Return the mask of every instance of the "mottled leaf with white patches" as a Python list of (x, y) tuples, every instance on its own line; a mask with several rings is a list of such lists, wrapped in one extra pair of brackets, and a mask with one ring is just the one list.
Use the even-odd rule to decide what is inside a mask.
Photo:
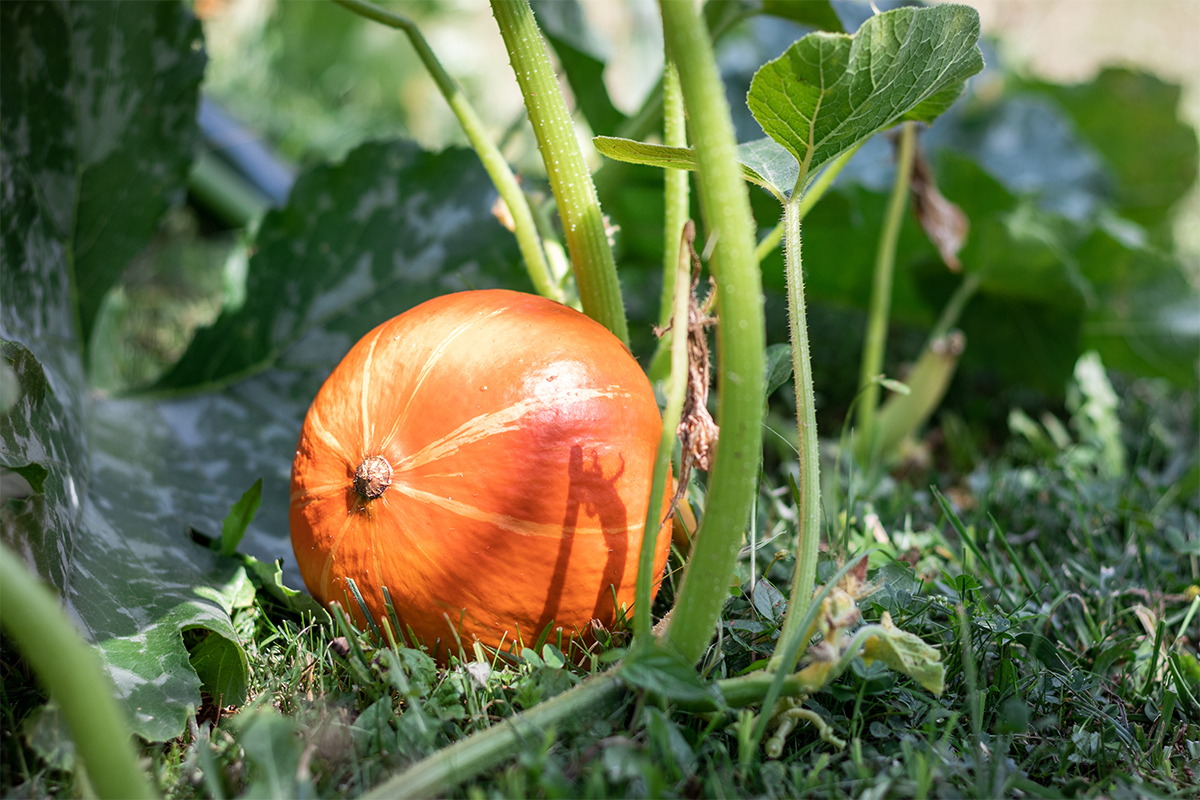
[(379, 323), (427, 299), (451, 291), (501, 287), (528, 289), (513, 238), (490, 214), (497, 193), (473, 152), (454, 148), (436, 154), (423, 152), (415, 144), (397, 141), (364, 145), (351, 153), (342, 164), (318, 166), (300, 177), (285, 208), (270, 212), (262, 223), (249, 269), (245, 305), (222, 314), (213, 325), (200, 330), (179, 363), (161, 378), (155, 389), (179, 391), (226, 385), (280, 363), (332, 367), (357, 339)]

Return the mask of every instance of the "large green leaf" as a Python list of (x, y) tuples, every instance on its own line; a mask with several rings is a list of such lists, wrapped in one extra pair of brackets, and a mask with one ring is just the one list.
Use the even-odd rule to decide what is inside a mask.
[[(92, 479), (85, 505), (70, 587), (64, 598), (89, 639), (97, 645), (131, 715), (136, 733), (154, 742), (175, 737), (185, 726), (189, 706), (196, 706), (202, 686), (224, 705), (240, 703), (245, 697), (248, 679), (246, 658), (229, 618), (235, 607), (251, 602), (254, 594), (241, 564), (191, 542), (189, 529), (219, 533), (222, 519), (230, 508), (229, 492), (206, 477), (189, 448), (177, 438), (153, 403), (108, 400), (92, 406)], [(189, 653), (182, 634), (203, 647)]]
[(1200, 295), (1188, 281), (1178, 263), (1162, 252), (1122, 240), (1119, 233), (1102, 228), (1094, 231), (1078, 248), (1078, 258), (1084, 272), (1096, 293), (1096, 300), (1086, 309), (1082, 325), (1081, 351), (1093, 349), (1100, 353), (1106, 367), (1136, 374), (1165, 377), (1180, 385), (1193, 386), (1200, 380)]
[[(56, 587), (73, 618), (102, 655), (138, 734), (157, 741), (179, 735), (203, 685), (226, 702), (239, 702), (246, 690), (247, 666), (229, 617), (234, 605), (248, 600), (244, 570), (236, 561), (221, 559), (187, 539), (188, 528), (218, 526), (230, 503), (208, 482), (152, 406), (111, 401), (89, 402), (77, 325), (95, 298), (147, 240), (168, 197), (182, 195), (182, 172), (169, 165), (188, 162), (190, 140), (183, 132), (174, 141), (151, 143), (157, 135), (142, 129), (185, 131), (195, 112), (193, 83), (176, 81), (182, 73), (196, 77), (203, 62), (196, 23), (178, 4), (4, 4), (0, 9), (5, 35), (2, 76), (3, 132), (0, 164), (5, 190), (0, 197), (3, 263), (0, 272), (0, 351), (20, 383), (16, 403), (0, 417), (0, 463), (26, 481), (0, 507), (0, 533), (34, 570)], [(160, 113), (180, 124), (177, 128), (153, 128)], [(184, 636), (204, 646), (189, 654)], [(117, 205), (142, 205), (132, 217)], [(17, 481), (5, 474), (6, 493)]]
[(59, 364), (43, 366), (28, 348), (14, 342), (0, 341), (0, 357), (12, 366), (18, 387), (17, 403), (0, 417), (0, 466), (10, 471), (7, 475), (0, 471), (4, 494), (0, 511), (0, 536), (36, 572), (61, 590), (69, 585), (76, 547), (83, 496), (87, 489), (87, 437), (84, 419), (82, 373), (77, 355), (65, 350), (49, 351), (60, 358)]
[[(5, 464), (32, 478), (32, 468), (42, 471), (39, 480), (28, 479), (30, 494), (8, 499), (0, 509), (0, 534), (33, 568), (57, 587), (73, 619), (101, 653), (137, 734), (152, 741), (173, 738), (184, 728), (189, 707), (197, 707), (202, 686), (228, 704), (242, 701), (247, 687), (247, 662), (229, 619), (234, 607), (253, 598), (242, 566), (190, 542), (189, 528), (216, 529), (229, 505), (151, 404), (107, 400), (86, 407), (77, 355), (75, 375), (61, 376), (42, 366), (28, 349), (11, 341), (2, 346), (3, 357), (13, 365), (21, 385), (17, 405), (0, 418), (0, 438)], [(193, 630), (195, 641), (205, 641), (204, 658), (197, 661), (185, 645), (183, 632)], [(86, 429), (76, 423), (88, 411), (92, 422)]]
[(1052, 97), (1067, 111), (1079, 135), (1104, 157), (1115, 183), (1114, 199), (1120, 214), (1152, 230), (1163, 227), (1174, 204), (1196, 183), (1200, 151), (1195, 130), (1180, 120), (1178, 111), (1182, 89), (1153, 76), (1119, 68), (1104, 69), (1092, 82), (1072, 86), (1032, 83), (1029, 88)]
[(274, 366), (287, 351), (286, 363), (330, 368), (369, 328), (423, 301), (446, 292), (497, 287), (528, 288), (512, 250), (513, 239), (490, 214), (496, 190), (471, 151), (456, 148), (430, 155), (408, 141), (364, 145), (351, 153), (342, 164), (318, 167), (298, 178), (287, 207), (268, 213), (260, 230), (248, 271), (245, 303), (238, 309), (226, 309), (212, 326), (200, 330), (180, 361), (157, 382), (155, 390), (180, 391), (226, 385)]
[(746, 102), (764, 131), (793, 155), (809, 178), (845, 150), (903, 119), (931, 121), (955, 100), (965, 80), (984, 66), (977, 44), (979, 33), (978, 13), (966, 6), (944, 5), (925, 9), (901, 8), (869, 18), (853, 36), (820, 32), (803, 37), (778, 58), (764, 65), (755, 76)]
[(201, 44), (200, 24), (177, 3), (75, 3), (5, 2), (0, 23), (7, 32), (23, 32), (6, 39), (3, 74), (4, 113), (7, 117), (10, 101), (39, 104), (41, 131), (4, 125), (4, 147), (22, 149), (15, 139), (47, 135), (59, 157), (71, 160), (76, 170), (55, 180), (52, 192), (71, 192), (77, 198), (72, 219), (60, 216), (54, 220), (69, 246), (81, 339), (87, 343), (105, 293), (119, 278), (129, 260), (141, 250), (169, 205), (180, 200), (196, 137), (196, 101), (206, 59)]
[(1005, 94), (986, 98), (974, 98), (968, 110), (942, 118), (927, 137), (930, 147), (942, 146), (968, 154), (1008, 191), (1014, 194), (1036, 198), (1040, 207), (1081, 222), (1091, 218), (1107, 201), (1112, 186), (1105, 165), (1094, 149), (1080, 139), (1069, 117), (1055, 104), (1046, 98), (1027, 94)]

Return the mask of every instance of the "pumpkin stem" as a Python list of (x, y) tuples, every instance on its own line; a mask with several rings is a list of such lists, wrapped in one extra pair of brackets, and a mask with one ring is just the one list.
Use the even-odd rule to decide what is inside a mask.
[(377, 455), (368, 457), (362, 461), (356, 470), (354, 480), (354, 489), (366, 502), (380, 497), (391, 484), (393, 473), (392, 467), (384, 456)]

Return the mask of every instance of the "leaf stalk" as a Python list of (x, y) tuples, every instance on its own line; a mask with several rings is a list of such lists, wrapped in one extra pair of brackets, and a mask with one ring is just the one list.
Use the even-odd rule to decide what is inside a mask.
[(363, 799), (444, 797), (455, 787), (505, 762), (530, 740), (541, 741), (545, 731), (568, 724), (582, 715), (594, 716), (614, 709), (625, 694), (625, 687), (610, 671), (587, 679), (576, 687), (530, 709), (441, 749), (363, 795)]
[(508, 208), (513, 224), (513, 229), (527, 270), (537, 292), (543, 296), (561, 303), (568, 302), (563, 288), (552, 276), (527, 199), (510, 167), (459, 86), (445, 70), (414, 22), (405, 17), (381, 8), (363, 0), (332, 0), (337, 4), (363, 17), (404, 32), (457, 119)]
[(897, 244), (910, 189), (910, 182), (915, 151), (916, 123), (908, 122), (902, 125), (896, 172), (877, 251), (868, 316), (868, 323), (860, 369), (860, 390), (862, 395), (858, 408), (859, 435), (872, 463), (877, 457), (875, 416), (879, 402), (880, 386), (874, 379), (881, 373), (886, 343)]
[(801, 199), (794, 196), (784, 205), (785, 272), (797, 413), (800, 463), (798, 517), (799, 536), (796, 566), (787, 610), (778, 645), (769, 665), (770, 670), (783, 668), (783, 652), (779, 649), (799, 633), (798, 628), (808, 610), (813, 593), (820, 536), (820, 477), (819, 446), (815, 415), (815, 399), (806, 316), (801, 243)]
[[(665, 327), (671, 319), (676, 277), (676, 253), (670, 245), (674, 242), (679, 241), (684, 225), (690, 214), (690, 188), (687, 171), (668, 169), (664, 171), (664, 263), (659, 325)], [(687, 147), (686, 125), (682, 96), (676, 67), (668, 60), (663, 83), (664, 145), (677, 147)], [(652, 381), (662, 379), (667, 368), (673, 334), (669, 332), (660, 339), (648, 373)], [(684, 280), (688, 281), (691, 277), (685, 273)]]
[[(661, 516), (664, 487), (671, 485), (668, 479), (676, 435), (686, 398), (688, 381), (688, 332), (691, 295), (691, 246), (695, 228), (690, 227), (681, 232), (673, 278), (674, 294), (671, 321), (670, 372), (667, 383), (667, 399), (651, 486), (651, 492), (639, 557), (634, 612), (634, 641), (642, 645), (649, 644), (651, 635), (651, 594), (654, 559), (659, 531), (664, 521)], [(670, 333), (663, 333), (664, 341)]]

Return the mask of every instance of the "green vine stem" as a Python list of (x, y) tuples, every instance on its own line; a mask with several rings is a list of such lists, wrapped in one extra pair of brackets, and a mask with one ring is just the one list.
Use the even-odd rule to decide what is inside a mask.
[(808, 610), (813, 593), (820, 536), (820, 477), (819, 446), (815, 415), (815, 400), (806, 317), (801, 246), (801, 201), (793, 196), (784, 206), (785, 272), (797, 413), (800, 464), (798, 521), (799, 533), (797, 561), (786, 614), (778, 644), (768, 667), (773, 670), (781, 668), (783, 648), (799, 633), (798, 626)]
[(584, 715), (591, 717), (609, 712), (620, 702), (625, 692), (624, 685), (610, 671), (587, 679), (576, 687), (534, 707), (441, 749), (363, 795), (363, 799), (445, 797), (455, 787), (486, 771), (497, 767), (509, 759), (530, 741), (542, 742), (546, 729), (559, 729)]
[(862, 395), (858, 408), (859, 437), (870, 456), (869, 460), (874, 461), (877, 450), (875, 443), (875, 418), (879, 400), (880, 385), (875, 379), (881, 373), (886, 343), (896, 251), (904, 211), (907, 205), (915, 149), (916, 123), (909, 122), (902, 125), (895, 178), (877, 251), (866, 335), (860, 370), (860, 390)]
[(566, 299), (560, 284), (554, 280), (549, 269), (527, 200), (507, 162), (455, 81), (444, 69), (416, 25), (407, 18), (361, 0), (332, 0), (337, 4), (366, 18), (405, 32), (421, 60), (453, 112), (508, 208), (514, 225), (514, 232), (528, 272), (536, 290), (543, 296), (565, 304)]
[[(690, 214), (690, 191), (689, 176), (685, 170), (664, 170), (664, 247), (663, 286), (661, 296), (659, 326), (666, 327), (672, 316), (672, 306), (675, 290), (677, 254), (670, 244), (679, 241), (683, 227)], [(668, 60), (663, 83), (664, 127), (664, 145), (677, 147), (687, 147), (686, 122), (677, 69)], [(670, 364), (672, 333), (661, 338), (648, 371), (651, 381), (661, 380)], [(690, 275), (685, 274), (685, 280), (690, 280)]]
[(63, 613), (54, 595), (22, 567), (18, 554), (0, 544), (0, 621), (57, 705), (66, 722), (77, 752), (98, 795), (103, 798), (152, 798), (155, 794), (139, 767), (129, 726), (114, 698), (114, 688), (103, 671), (95, 652), (85, 643)]
[(658, 532), (663, 522), (661, 515), (664, 486), (670, 486), (668, 479), (677, 430), (686, 398), (688, 379), (688, 336), (690, 291), (691, 255), (694, 227), (690, 226), (681, 231), (672, 283), (675, 288), (670, 330), (679, 334), (671, 337), (669, 374), (666, 389), (667, 400), (663, 415), (662, 431), (651, 484), (652, 488), (641, 545), (634, 606), (634, 644), (646, 645), (651, 641), (651, 593), (653, 565)]
[(491, 7), (503, 39), (533, 127), (557, 204), (584, 312), (608, 328), (628, 346), (628, 328), (614, 259), (594, 185), (576, 136), (573, 124), (528, 0), (492, 0)]
[(739, 163), (730, 112), (707, 31), (691, 0), (662, 0), (661, 7), (667, 51), (678, 69), (691, 135), (697, 149), (699, 194), (707, 236), (716, 240), (709, 268), (717, 282), (717, 346), (720, 438), (709, 480), (707, 506), (664, 638), (690, 661), (698, 661), (713, 636), (720, 610), (729, 592), (737, 556), (757, 492), (763, 415), (765, 327), (761, 278), (754, 255), (755, 243), (748, 193)]

